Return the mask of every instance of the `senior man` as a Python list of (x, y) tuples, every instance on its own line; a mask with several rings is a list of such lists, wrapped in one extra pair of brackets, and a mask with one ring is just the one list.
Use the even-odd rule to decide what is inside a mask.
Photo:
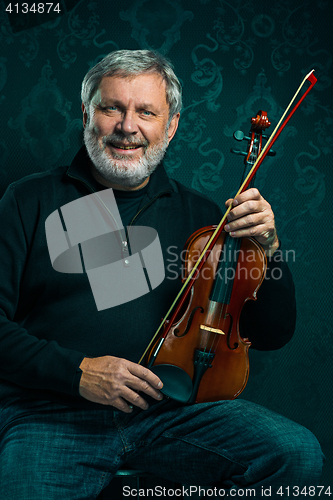
[[(77, 244), (75, 256), (84, 260), (82, 273), (73, 271), (74, 263), (55, 265), (63, 249), (70, 250), (68, 209), (95, 193), (105, 209), (104, 218), (117, 218), (107, 207), (106, 197), (111, 191), (122, 225), (120, 243), (128, 253), (125, 227), (150, 227), (157, 232), (166, 265), (171, 252), (179, 257), (185, 241), (196, 229), (219, 222), (221, 211), (212, 201), (168, 178), (162, 164), (163, 156), (177, 129), (181, 107), (181, 87), (169, 62), (156, 52), (123, 50), (110, 53), (86, 74), (82, 87), (84, 145), (70, 166), (32, 175), (9, 186), (0, 204), (1, 230), (0, 339), (0, 479), (2, 500), (93, 499), (108, 484), (119, 467), (127, 463), (178, 482), (194, 485), (216, 484), (225, 488), (255, 488), (257, 496), (270, 487), (272, 497), (279, 497), (278, 488), (314, 486), (319, 483), (323, 460), (318, 441), (307, 429), (262, 407), (241, 399), (186, 405), (162, 396), (163, 381), (138, 361), (180, 287), (167, 264), (163, 282), (132, 300), (124, 300), (113, 307), (97, 307), (84, 251)], [(272, 209), (256, 189), (249, 189), (234, 200), (226, 230), (234, 238), (253, 236), (262, 246), (268, 258), (267, 277), (273, 269), (278, 269), (280, 279), (265, 279), (258, 293), (258, 300), (246, 303), (241, 317), (240, 333), (251, 340), (253, 348), (264, 350), (280, 348), (291, 339), (295, 324), (295, 302), (293, 282), (288, 267), (277, 251), (279, 245)], [(113, 291), (122, 285), (115, 280), (111, 284)], [(50, 219), (58, 223), (47, 230)], [(126, 288), (122, 292), (130, 298), (130, 290)]]

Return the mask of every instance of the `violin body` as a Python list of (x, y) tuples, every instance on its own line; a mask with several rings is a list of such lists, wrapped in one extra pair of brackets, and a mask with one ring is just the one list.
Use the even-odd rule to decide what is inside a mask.
[[(239, 322), (241, 311), (246, 301), (255, 300), (257, 291), (264, 278), (266, 266), (266, 255), (260, 245), (252, 238), (242, 238), (235, 269), (224, 263), (230, 259), (223, 251), (225, 240), (231, 237), (223, 231), (220, 235), (195, 282), (186, 304), (182, 308), (176, 320), (171, 326), (166, 321), (165, 328), (169, 327), (169, 331), (155, 360), (153, 369), (158, 375), (158, 365), (175, 366), (186, 372), (192, 381), (192, 394), (187, 403), (215, 401), (223, 399), (235, 399), (245, 387), (249, 373), (248, 350), (251, 344), (247, 338), (241, 338), (239, 330)], [(183, 280), (184, 282), (192, 269), (198, 257), (203, 251), (215, 228), (211, 226), (196, 231), (185, 244), (185, 264)], [(221, 276), (220, 285), (227, 286), (232, 279), (231, 297), (222, 303), (211, 299), (212, 290), (216, 283), (216, 272)], [(164, 374), (163, 383), (168, 376)], [(178, 399), (173, 394), (173, 399)]]

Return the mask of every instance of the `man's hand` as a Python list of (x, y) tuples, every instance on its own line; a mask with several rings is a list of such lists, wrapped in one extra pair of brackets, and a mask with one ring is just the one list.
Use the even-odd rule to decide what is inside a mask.
[(131, 406), (134, 405), (146, 410), (149, 406), (142, 396), (137, 393), (142, 392), (157, 400), (162, 399), (162, 395), (159, 391), (163, 385), (160, 379), (148, 369), (142, 366), (125, 359), (109, 356), (94, 358), (84, 358), (80, 365), (82, 373), (79, 390), (81, 396), (93, 402), (112, 406), (126, 413), (130, 413), (132, 410)]
[(252, 188), (243, 192), (234, 199), (229, 199), (225, 202), (227, 207), (232, 203), (233, 207), (228, 216), (228, 222), (225, 227), (225, 231), (230, 233), (231, 237), (253, 237), (262, 245), (267, 255), (271, 256), (278, 247), (279, 243), (275, 227), (274, 214), (269, 203), (262, 197), (256, 188)]

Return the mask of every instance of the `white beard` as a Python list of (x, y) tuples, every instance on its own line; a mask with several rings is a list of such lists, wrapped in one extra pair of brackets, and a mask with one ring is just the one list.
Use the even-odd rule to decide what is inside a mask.
[[(162, 160), (168, 146), (167, 130), (162, 144), (149, 147), (148, 142), (144, 141), (145, 148), (143, 156), (138, 159), (132, 159), (125, 155), (118, 154), (113, 151), (113, 157), (109, 156), (105, 149), (108, 142), (110, 142), (114, 139), (122, 140), (125, 138), (118, 135), (102, 136), (103, 150), (94, 131), (93, 127), (86, 126), (84, 130), (84, 142), (90, 158), (97, 171), (108, 182), (128, 187), (136, 187), (141, 185), (151, 174), (155, 170)], [(130, 137), (125, 139), (128, 144), (138, 142), (138, 140)]]

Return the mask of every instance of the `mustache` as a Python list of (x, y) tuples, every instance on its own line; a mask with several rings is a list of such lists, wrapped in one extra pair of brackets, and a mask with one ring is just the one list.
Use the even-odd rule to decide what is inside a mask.
[(122, 134), (116, 134), (115, 133), (105, 136), (102, 137), (102, 142), (105, 150), (106, 145), (109, 144), (127, 146), (135, 145), (136, 147), (142, 146), (146, 148), (148, 147), (149, 143), (147, 140), (143, 139), (139, 139), (131, 136), (127, 137)]

